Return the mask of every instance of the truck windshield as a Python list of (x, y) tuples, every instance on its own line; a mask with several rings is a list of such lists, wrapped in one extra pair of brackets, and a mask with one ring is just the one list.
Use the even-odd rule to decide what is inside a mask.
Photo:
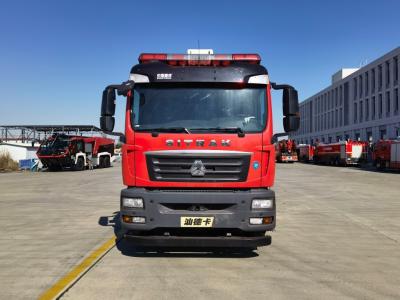
[(64, 149), (68, 146), (69, 142), (69, 141), (68, 137), (58, 136), (56, 137), (48, 140), (40, 146), (42, 147), (40, 148), (47, 149), (54, 149), (58, 150), (60, 149)]
[(241, 131), (246, 132), (259, 132), (264, 129), (266, 122), (266, 87), (260, 87), (233, 88), (207, 87), (164, 87), (136, 86), (134, 90), (132, 122), (133, 126), (136, 131), (149, 131), (153, 130), (177, 132), (216, 132), (220, 131), (231, 132)]

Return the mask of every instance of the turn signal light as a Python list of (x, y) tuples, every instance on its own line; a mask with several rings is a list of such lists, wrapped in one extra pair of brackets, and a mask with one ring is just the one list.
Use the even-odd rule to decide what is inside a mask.
[(264, 217), (263, 220), (263, 224), (272, 224), (273, 222), (273, 217)]
[(123, 222), (128, 223), (132, 223), (132, 216), (122, 215), (122, 218)]

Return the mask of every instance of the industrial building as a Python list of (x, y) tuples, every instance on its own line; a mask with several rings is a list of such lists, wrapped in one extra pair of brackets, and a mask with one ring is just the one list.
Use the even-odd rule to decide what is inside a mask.
[(399, 88), (399, 72), (400, 46), (361, 68), (351, 69), (343, 69), (333, 75), (331, 85), (300, 103), (300, 110), (301, 122), (299, 130), (289, 136), (298, 143), (312, 144), (316, 142), (330, 143), (346, 139), (375, 141), (386, 138), (395, 138), (400, 135)]

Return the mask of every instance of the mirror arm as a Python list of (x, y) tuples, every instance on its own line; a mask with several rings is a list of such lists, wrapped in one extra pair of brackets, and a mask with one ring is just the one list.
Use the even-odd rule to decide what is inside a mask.
[(134, 82), (135, 81), (129, 80), (119, 84), (112, 84), (107, 86), (106, 89), (112, 89), (117, 90), (117, 94), (120, 96), (127, 96), (128, 92), (133, 88)]
[(288, 88), (290, 89), (294, 89), (294, 87), (290, 85), (286, 84), (276, 84), (275, 82), (271, 82), (271, 87), (275, 90), (280, 90)]
[(286, 136), (289, 134), (285, 132), (281, 132), (283, 133), (277, 133), (272, 136), (272, 143), (276, 143), (277, 142), (279, 137)]

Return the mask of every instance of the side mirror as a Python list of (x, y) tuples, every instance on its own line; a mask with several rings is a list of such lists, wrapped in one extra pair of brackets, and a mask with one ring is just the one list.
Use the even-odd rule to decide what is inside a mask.
[(288, 87), (283, 89), (283, 112), (284, 116), (297, 115), (298, 115), (299, 111), (298, 95), (297, 90), (296, 90), (292, 87)]
[(104, 116), (108, 116), (106, 115), (112, 116), (115, 114), (116, 102), (115, 104), (116, 99), (116, 95), (115, 88), (109, 87), (107, 87), (103, 92), (102, 98), (101, 115)]
[(290, 132), (298, 130), (300, 123), (299, 110), (298, 95), (297, 91), (292, 87), (286, 87), (283, 91), (283, 113), (284, 115), (283, 124), (285, 132)]
[(116, 102), (116, 95), (115, 88), (111, 87), (107, 87), (103, 92), (102, 97), (101, 113), (100, 122), (100, 128), (104, 131), (108, 132), (112, 132), (114, 128), (115, 121), (114, 117), (116, 105), (115, 100)]
[(103, 131), (108, 132), (112, 132), (114, 128), (115, 122), (115, 118), (112, 116), (101, 116), (100, 119), (100, 127)]
[(273, 89), (283, 89), (283, 95), (282, 99), (283, 105), (283, 116), (284, 114), (283, 124), (285, 132), (297, 131), (299, 127), (300, 123), (299, 110), (298, 93), (296, 89), (289, 85), (284, 84), (282, 85), (278, 85), (275, 83), (271, 83)]
[(300, 124), (300, 117), (294, 115), (284, 116), (283, 123), (284, 131), (286, 132), (290, 132), (295, 131), (299, 128)]

